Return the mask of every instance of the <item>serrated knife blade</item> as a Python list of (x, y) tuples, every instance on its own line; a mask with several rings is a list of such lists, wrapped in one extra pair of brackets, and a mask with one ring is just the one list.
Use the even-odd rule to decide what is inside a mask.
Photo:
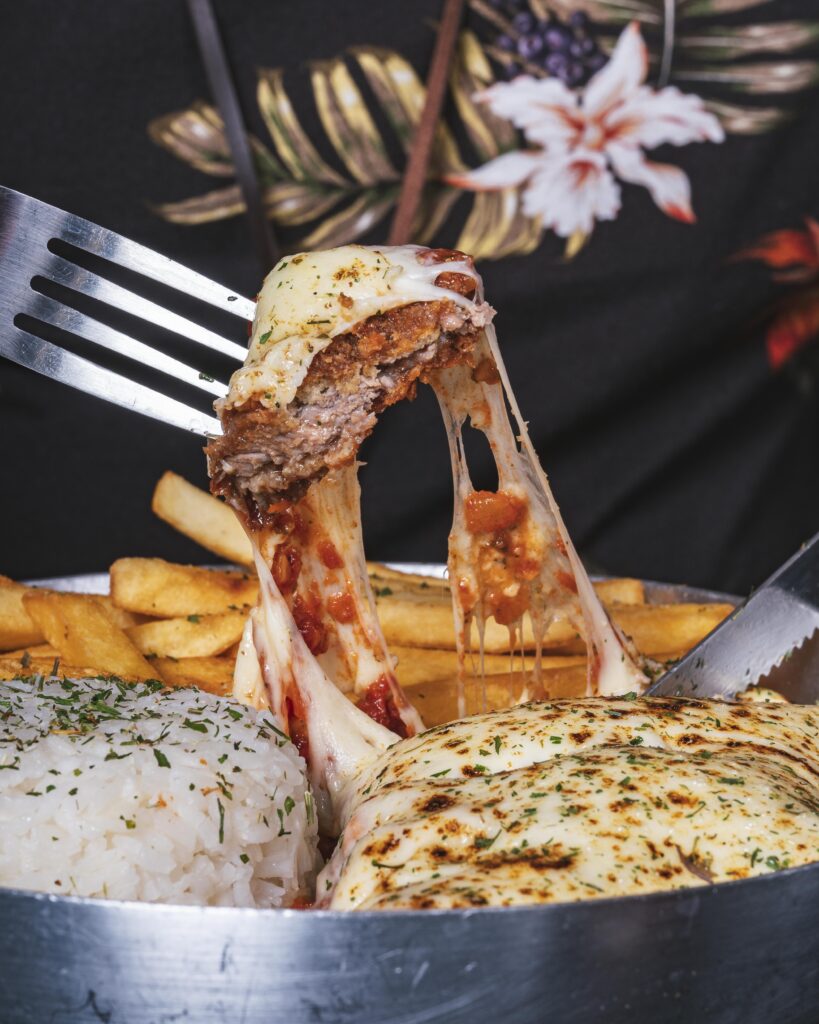
[[(819, 629), (819, 534), (817, 534), (777, 571), (722, 623), (648, 689), (648, 695), (730, 698), (770, 674)], [(819, 679), (816, 680), (814, 700), (819, 696)]]

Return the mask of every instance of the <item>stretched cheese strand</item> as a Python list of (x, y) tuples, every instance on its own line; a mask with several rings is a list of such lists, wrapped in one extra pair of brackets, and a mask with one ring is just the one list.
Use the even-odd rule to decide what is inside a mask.
[[(381, 248), (353, 245), (312, 253), (303, 253), (281, 260), (266, 278), (257, 303), (248, 358), (232, 378), (228, 397), (217, 404), (221, 413), (249, 402), (272, 409), (286, 407), (295, 399), (315, 357), (337, 337), (371, 316), (414, 303), (447, 300), (481, 324), (493, 314), (482, 300), (479, 275), (467, 257), (442, 260), (438, 252), (418, 245)], [(354, 465), (317, 481), (296, 506), (285, 506), (266, 529), (256, 531), (259, 547), (289, 608), (325, 673), (345, 692), (351, 691), (366, 710), (404, 735), (412, 735), (424, 727), (419, 715), (405, 698), (395, 678), (392, 663), (378, 623), (366, 569), (360, 525), (360, 494)], [(251, 654), (252, 634), (246, 631), (233, 680), (235, 694), (259, 706), (265, 703), (265, 692)], [(475, 283), (475, 299), (436, 283), (442, 274), (464, 276)]]
[[(275, 517), (282, 530), (255, 530), (249, 534), (267, 565), (273, 567), (272, 576), (307, 646), (327, 676), (377, 720), (406, 737), (423, 730), (423, 720), (399, 687), (378, 619), (367, 572), (360, 521), (360, 494), (356, 464), (333, 471), (315, 484), (297, 506), (289, 506)], [(265, 692), (253, 667), (251, 632), (246, 631), (238, 656), (234, 678), (234, 695), (256, 706), (265, 706)]]
[(337, 827), (348, 801), (354, 796), (352, 784), (366, 765), (400, 738), (376, 722), (350, 702), (327, 677), (305, 643), (258, 547), (254, 543), (254, 557), (260, 584), (260, 603), (252, 615), (253, 640), (270, 708), (286, 730), (292, 733), (292, 719), (295, 711), (305, 724), (307, 744), (301, 751), (306, 754), (310, 781), (316, 796), (320, 819), (329, 832)]
[(502, 381), (503, 389), (514, 417), (523, 451), (525, 472), (532, 485), (532, 493), (540, 492), (553, 516), (560, 540), (571, 565), (581, 610), (585, 624), (585, 637), (589, 653), (590, 684), (598, 695), (613, 696), (644, 689), (650, 681), (637, 665), (625, 646), (623, 636), (611, 622), (596, 593), (572, 542), (528, 432), (527, 424), (520, 411), (500, 351), (494, 326), (490, 324), (485, 329), (485, 336)]
[[(498, 348), (493, 326), (486, 327), (475, 372), (462, 365), (437, 372), (434, 384), (448, 434), (455, 490), (455, 509), (449, 547), (449, 568), (462, 678), (471, 619), (475, 619), (480, 630), (485, 619), (505, 605), (508, 622), (514, 632), (521, 626), (524, 611), (530, 615), (538, 644), (553, 621), (566, 618), (585, 639), (589, 653), (587, 692), (610, 695), (643, 690), (649, 681), (635, 663), (599, 601), (572, 544), (520, 413)], [(462, 430), (466, 418), (488, 438), (498, 472), (499, 490), (496, 499), (503, 498), (498, 526), (479, 531), (468, 522), (470, 501), (481, 498), (474, 491), (465, 458)], [(541, 653), (538, 647), (532, 695), (543, 696), (539, 667)], [(509, 401), (519, 433), (520, 449), (506, 413), (505, 399)], [(465, 713), (463, 681), (459, 688), (459, 712)], [(491, 502), (492, 494), (480, 500)]]
[(332, 472), (312, 486), (298, 508), (306, 517), (306, 541), (299, 547), (302, 557), (300, 578), (306, 590), (322, 596), (327, 613), (323, 618), (327, 634), (327, 650), (317, 656), (326, 673), (342, 691), (352, 691), (356, 699), (364, 698), (375, 688), (388, 695), (393, 716), (397, 715), (403, 726), (402, 733), (410, 736), (424, 729), (421, 717), (408, 701), (396, 680), (391, 659), (378, 620), (366, 565), (361, 527), (360, 490), (357, 475), (358, 465), (354, 464)]

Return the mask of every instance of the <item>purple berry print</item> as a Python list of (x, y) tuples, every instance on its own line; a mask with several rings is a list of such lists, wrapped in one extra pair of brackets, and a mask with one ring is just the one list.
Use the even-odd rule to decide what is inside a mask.
[(523, 35), (519, 40), (517, 48), (520, 55), (525, 59), (530, 60), (538, 56), (544, 48), (544, 42), (542, 37), (536, 34)]

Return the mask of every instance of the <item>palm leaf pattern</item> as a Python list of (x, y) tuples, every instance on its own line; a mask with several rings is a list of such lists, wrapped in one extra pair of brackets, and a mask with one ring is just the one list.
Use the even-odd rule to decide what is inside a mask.
[[(391, 153), (407, 153), (424, 104), (426, 88), (411, 64), (395, 50), (359, 45), (333, 59), (313, 62), (309, 68), (311, 88), (323, 138), (311, 138), (293, 105), (282, 68), (259, 70), (256, 100), (269, 140), (250, 139), (263, 190), (266, 213), (283, 234), (287, 249), (327, 247), (359, 239), (385, 221), (397, 201), (402, 168)], [(581, 9), (593, 20), (602, 49), (610, 50), (625, 23), (638, 20), (649, 47), (653, 77), (657, 85), (673, 84), (697, 93), (730, 133), (756, 134), (770, 130), (789, 116), (799, 93), (819, 83), (819, 22), (771, 19), (774, 0), (528, 0), (534, 15), (565, 17)], [(453, 124), (438, 123), (428, 177), (412, 233), (420, 243), (447, 236), (449, 242), (481, 259), (529, 253), (538, 246), (544, 233), (539, 221), (522, 213), (520, 188), (468, 193), (445, 183), (447, 178), (520, 146), (520, 138), (513, 126), (474, 100), (475, 94), (495, 81), (510, 56), (494, 47), (492, 33), (517, 34), (502, 9), (483, 0), (469, 0), (478, 31), (462, 31), (449, 77), (449, 98), (456, 115)], [(153, 120), (147, 128), (151, 139), (189, 166), (223, 182), (203, 194), (153, 207), (164, 219), (192, 226), (238, 215), (245, 210), (221, 119), (213, 107), (201, 102)], [(543, 75), (547, 72), (520, 61), (520, 71)], [(578, 252), (583, 240), (574, 240), (566, 255)], [(387, 125), (391, 138), (385, 137), (378, 123)], [(319, 150), (334, 155), (331, 164)]]
[[(302, 124), (288, 94), (282, 69), (263, 69), (258, 73), (257, 104), (272, 145), (250, 138), (262, 185), (267, 214), (280, 229), (293, 230), (290, 247), (315, 248), (335, 245), (362, 237), (384, 220), (397, 201), (401, 172), (396, 166), (357, 79), (365, 81), (399, 149), (407, 153), (424, 104), (426, 88), (411, 65), (398, 52), (376, 47), (357, 47), (332, 60), (314, 62), (309, 69), (313, 96), (324, 136), (322, 141), (337, 158), (332, 165), (323, 157)], [(481, 258), (529, 251), (537, 246), (542, 232), (537, 224), (521, 213), (519, 189), (470, 197), (443, 183), (446, 176), (467, 168), (452, 130), (440, 122), (434, 142), (429, 176), (412, 235), (422, 242), (437, 236), (459, 198), (470, 207), (455, 244)], [(461, 35), (449, 82), (450, 95), (472, 149), (468, 159), (489, 159), (517, 144), (515, 128), (474, 103), (473, 94), (494, 80), (493, 70), (477, 37), (468, 30)], [(149, 124), (149, 137), (185, 163), (211, 177), (233, 178), (234, 172), (221, 118), (211, 106), (199, 102), (185, 110), (166, 115)], [(155, 210), (168, 221), (190, 225), (201, 224), (239, 214), (245, 209), (238, 184), (232, 183), (194, 197), (155, 206)]]

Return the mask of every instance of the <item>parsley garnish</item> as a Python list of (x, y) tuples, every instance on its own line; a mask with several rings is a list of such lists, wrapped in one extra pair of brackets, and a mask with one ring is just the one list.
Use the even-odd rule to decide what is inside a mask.
[(153, 748), (153, 754), (159, 767), (166, 768), (170, 768), (171, 766), (169, 761), (165, 754), (157, 748)]
[(491, 847), (502, 832), (502, 828), (492, 837), (482, 836), (476, 837), (474, 846), (478, 849), (487, 849)]

